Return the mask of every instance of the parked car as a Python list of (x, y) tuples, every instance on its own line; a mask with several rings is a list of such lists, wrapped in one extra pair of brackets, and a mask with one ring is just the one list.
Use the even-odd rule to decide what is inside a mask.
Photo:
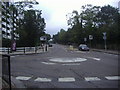
[(54, 46), (50, 43), (48, 43), (48, 46), (50, 47)]
[(84, 51), (89, 51), (89, 49), (87, 45), (85, 44), (80, 44), (78, 48), (79, 50)]

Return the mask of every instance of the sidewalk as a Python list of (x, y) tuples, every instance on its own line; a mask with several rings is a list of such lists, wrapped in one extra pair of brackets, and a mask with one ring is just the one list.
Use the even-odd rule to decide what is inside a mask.
[[(26, 88), (22, 82), (18, 80), (11, 76), (11, 88)], [(1, 82), (0, 83), (2, 87), (0, 87), (0, 90), (3, 88), (7, 88), (5, 89), (9, 88), (9, 84), (4, 80), (3, 79), (2, 80), (0, 76), (1, 81), (0, 79)]]
[(112, 54), (120, 55), (119, 51), (115, 50), (117, 51), (113, 50), (109, 50), (97, 49), (90, 49), (93, 51), (102, 52)]
[[(119, 51), (115, 50), (108, 50), (100, 49), (96, 49), (93, 48), (89, 50), (92, 51), (93, 51), (106, 53), (118, 55), (120, 55)], [(78, 49), (74, 47), (67, 46), (67, 50), (74, 51), (78, 51)]]

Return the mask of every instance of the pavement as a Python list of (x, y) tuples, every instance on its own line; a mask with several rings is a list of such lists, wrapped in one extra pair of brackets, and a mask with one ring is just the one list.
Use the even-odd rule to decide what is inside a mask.
[[(12, 89), (13, 88), (26, 88), (24, 84), (20, 81), (16, 79), (14, 79), (16, 78), (11, 76)], [(35, 51), (25, 52), (27, 53), (21, 52), (14, 52), (9, 54), (10, 56), (17, 55), (26, 55), (39, 54), (44, 52), (42, 51), (44, 50), (40, 49), (36, 52)], [(109, 50), (95, 49), (90, 49), (90, 50), (99, 52), (103, 52), (106, 53), (119, 55), (120, 53), (117, 51)], [(8, 82), (7, 84), (3, 79), (2, 82), (2, 87), (9, 88)], [(71, 48), (67, 47), (67, 50), (72, 50), (76, 51), (79, 49), (75, 48)], [(5, 54), (7, 53), (3, 53), (1, 54)], [(0, 81), (1, 81), (1, 80), (0, 79)], [(1, 83), (0, 82), (0, 84), (1, 84)]]
[[(106, 53), (118, 55), (120, 55), (119, 50), (111, 50), (99, 49), (92, 48), (89, 50), (93, 51)], [(78, 49), (73, 47), (67, 46), (67, 49), (73, 51), (80, 51)]]

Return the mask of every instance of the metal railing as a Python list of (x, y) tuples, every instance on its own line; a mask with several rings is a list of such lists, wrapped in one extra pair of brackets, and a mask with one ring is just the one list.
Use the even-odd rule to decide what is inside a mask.
[(35, 52), (36, 53), (39, 48), (37, 47), (20, 47), (16, 48), (16, 51), (13, 51), (11, 52), (11, 49), (10, 48), (2, 47), (1, 49), (0, 47), (0, 52), (7, 54), (11, 54), (9, 53), (15, 52), (24, 52), (22, 53), (31, 52)]
[[(8, 55), (2, 55), (2, 79), (7, 82), (9, 86), (9, 90), (11, 90), (11, 71), (10, 60), (10, 56)], [(3, 86), (3, 88), (4, 88), (4, 87)]]

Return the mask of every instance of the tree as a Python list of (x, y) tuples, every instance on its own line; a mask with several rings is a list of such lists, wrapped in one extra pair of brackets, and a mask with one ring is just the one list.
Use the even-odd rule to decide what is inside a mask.
[(40, 14), (41, 16), (41, 11), (30, 10), (26, 10), (28, 11), (25, 11), (24, 17), (23, 22), (24, 20), (24, 23), (21, 30), (19, 31), (20, 33), (20, 39), (19, 44), (21, 41), (21, 45), (30, 46), (35, 46), (38, 42), (39, 44), (39, 37), (43, 35), (44, 33), (45, 23), (44, 18), (41, 18)]
[[(66, 30), (63, 34), (63, 31), (61, 31), (56, 35), (55, 36), (55, 40), (62, 43), (68, 43), (66, 42), (73, 43), (77, 44), (77, 45), (81, 43), (85, 43), (84, 38), (87, 38), (87, 44), (90, 44), (88, 40), (89, 39), (89, 35), (92, 35), (93, 37), (92, 43), (94, 43), (93, 46), (94, 47), (100, 48), (104, 48), (103, 32), (106, 32), (107, 34), (107, 41), (108, 49), (116, 49), (117, 45), (117, 43), (120, 43), (118, 40), (120, 33), (120, 26), (119, 28), (120, 22), (120, 13), (118, 13), (118, 9), (111, 6), (110, 5), (101, 7), (99, 6), (93, 6), (89, 4), (87, 5), (82, 6), (82, 11), (79, 15), (75, 9), (72, 13), (69, 13), (67, 18), (68, 22), (68, 26), (70, 26), (67, 31)], [(68, 39), (65, 39), (66, 38)]]

